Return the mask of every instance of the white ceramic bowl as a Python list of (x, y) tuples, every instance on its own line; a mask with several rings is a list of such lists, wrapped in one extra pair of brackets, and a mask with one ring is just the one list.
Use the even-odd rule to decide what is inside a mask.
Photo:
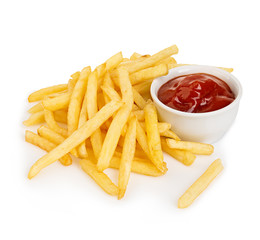
[[(237, 114), (242, 92), (242, 88), (240, 82), (231, 74), (221, 69), (212, 66), (196, 65), (188, 65), (186, 66), (177, 67), (170, 70), (167, 76), (156, 78), (152, 83), (150, 91), (153, 100), (158, 110), (160, 120), (171, 123), (172, 129), (182, 140), (203, 142), (210, 143), (216, 142), (218, 140), (225, 134), (235, 120)], [(182, 75), (192, 74), (195, 73), (205, 73), (213, 75), (223, 80), (228, 84), (235, 95), (235, 100), (227, 106), (221, 109), (215, 111), (203, 113), (189, 113), (176, 110), (169, 107), (164, 104), (158, 99), (157, 94), (160, 87), (169, 80)]]

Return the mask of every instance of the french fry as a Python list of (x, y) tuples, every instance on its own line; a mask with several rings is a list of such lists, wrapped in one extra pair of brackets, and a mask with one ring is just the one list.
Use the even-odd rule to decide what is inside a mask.
[(38, 112), (43, 111), (43, 107), (41, 102), (38, 103), (30, 108), (28, 111), (28, 112), (32, 114)]
[(144, 59), (143, 61), (139, 62), (133, 62), (130, 66), (130, 63), (126, 68), (126, 69), (129, 73), (129, 74), (142, 70), (142, 69), (151, 67), (157, 63), (158, 62), (164, 59), (169, 57), (174, 54), (178, 53), (178, 49), (176, 45), (173, 45), (155, 54), (150, 57)]
[(174, 149), (178, 149), (185, 150), (189, 151), (195, 154), (202, 155), (209, 155), (213, 153), (214, 149), (214, 147), (213, 146), (209, 144), (193, 142), (183, 141), (175, 141), (177, 140), (167, 138), (166, 141), (169, 147)]
[(33, 102), (42, 100), (45, 97), (51, 94), (60, 92), (66, 90), (68, 86), (67, 84), (59, 84), (61, 85), (57, 85), (41, 89), (29, 95), (28, 100), (29, 102)]
[(191, 205), (196, 198), (201, 194), (216, 177), (224, 168), (220, 159), (217, 159), (212, 163), (204, 173), (200, 176), (178, 200), (178, 208), (185, 208)]
[(118, 195), (118, 190), (117, 186), (113, 183), (105, 173), (101, 172), (98, 171), (96, 165), (94, 164), (89, 160), (83, 159), (85, 160), (80, 160), (80, 165), (84, 171), (107, 193), (111, 195)]
[(138, 120), (137, 123), (136, 129), (137, 133), (136, 135), (137, 141), (140, 145), (146, 155), (150, 160), (151, 158), (151, 157), (148, 145), (147, 138), (145, 131), (141, 126)]
[(153, 80), (152, 78), (151, 80), (147, 80), (138, 84), (137, 84), (133, 86), (135, 90), (139, 92), (141, 94), (149, 93), (150, 91), (150, 87)]
[(71, 135), (78, 127), (79, 118), (81, 106), (86, 90), (87, 83), (88, 77), (91, 71), (91, 67), (85, 67), (81, 72), (78, 80), (75, 86), (71, 95), (71, 97), (68, 109), (68, 134)]
[(132, 162), (134, 157), (136, 144), (136, 121), (137, 123), (136, 117), (130, 119), (126, 134), (125, 136), (123, 150), (120, 164), (119, 173), (118, 187), (119, 189), (118, 195), (118, 199), (121, 199), (124, 195), (126, 190), (130, 175)]
[(169, 74), (168, 73), (168, 68), (167, 64), (161, 64), (148, 68), (142, 70), (134, 73), (130, 75), (130, 79), (133, 86), (134, 85), (140, 83), (147, 80), (156, 78), (162, 76)]
[(168, 146), (165, 138), (161, 137), (161, 141), (162, 149), (163, 151), (171, 156), (178, 161), (187, 166), (189, 166), (195, 162), (196, 156), (192, 153), (188, 151), (176, 149), (169, 148), (169, 146)]
[(178, 134), (175, 134), (172, 130), (168, 129), (169, 130), (166, 130), (162, 132), (159, 130), (161, 136), (174, 139), (177, 140), (182, 140), (176, 135)]
[(132, 87), (133, 93), (133, 95), (134, 101), (140, 109), (143, 109), (145, 107), (146, 103), (146, 102), (139, 92), (137, 91), (133, 88)]
[(38, 160), (31, 168), (29, 172), (28, 177), (30, 179), (37, 175), (41, 170), (54, 162), (69, 152), (85, 140), (97, 129), (117, 110), (123, 105), (119, 102), (112, 101), (106, 105), (92, 118), (83, 124), (81, 128), (77, 130), (71, 135), (63, 142), (50, 152)]
[[(57, 146), (55, 144), (40, 136), (30, 131), (26, 130), (25, 135), (25, 140), (30, 143), (41, 148), (42, 149), (48, 152), (49, 152)], [(58, 160), (65, 166), (68, 166), (72, 164), (72, 160), (70, 156), (67, 154), (65, 155)]]
[[(161, 134), (165, 132), (171, 128), (171, 124), (164, 122), (158, 122), (158, 130), (160, 134)], [(145, 123), (144, 122), (140, 122), (141, 127), (146, 131)]]
[(80, 72), (78, 71), (71, 75), (71, 78), (68, 83), (68, 93), (72, 93), (75, 86), (80, 76)]
[(26, 126), (30, 126), (40, 124), (44, 122), (45, 122), (44, 113), (44, 111), (39, 111), (41, 112), (38, 112), (31, 114), (29, 118), (27, 120), (23, 121), (23, 124)]
[(112, 100), (121, 101), (121, 97), (120, 96), (117, 92), (116, 90), (109, 86), (101, 86), (101, 88), (106, 96), (108, 96), (110, 100)]
[[(113, 89), (114, 91), (114, 84), (110, 76), (110, 72), (109, 74), (108, 70), (104, 76), (103, 83), (103, 87), (108, 87)], [(109, 97), (105, 92), (102, 88), (104, 95), (104, 99), (107, 104), (109, 102), (111, 98), (109, 98)]]
[(132, 60), (130, 61), (135, 60), (141, 57), (143, 55), (136, 52), (135, 52), (131, 55), (130, 60)]
[(128, 72), (123, 69), (118, 69), (118, 72), (121, 92), (123, 97), (122, 100), (125, 104), (117, 113), (113, 119), (111, 123), (105, 138), (103, 144), (98, 160), (97, 165), (99, 171), (102, 171), (109, 167), (109, 163), (112, 157), (118, 142), (122, 129), (127, 121), (128, 118), (132, 109), (133, 101), (133, 95), (132, 88), (129, 77)]
[(151, 158), (151, 160), (154, 164), (160, 171), (164, 172), (163, 161), (163, 153), (162, 153), (160, 137), (158, 129), (158, 123), (157, 112), (155, 106), (151, 103), (147, 103), (144, 109), (145, 118), (145, 122), (147, 134), (147, 138), (148, 146)]
[(131, 114), (131, 115), (135, 115), (136, 116), (138, 121), (144, 121), (144, 111), (142, 110), (135, 110), (137, 111), (133, 111)]
[(50, 129), (51, 129), (65, 137), (69, 136), (68, 135), (68, 134), (67, 130), (58, 125), (56, 121), (55, 122), (54, 114), (53, 112), (46, 109), (44, 109), (44, 114), (45, 120)]
[(122, 52), (120, 52), (116, 54), (109, 58), (106, 62), (106, 70), (109, 71), (117, 67), (123, 60)]
[(57, 145), (61, 144), (66, 138), (49, 128), (43, 125), (41, 126), (37, 129), (37, 131), (39, 135), (40, 136), (44, 138)]
[(159, 62), (161, 64), (167, 64), (167, 66), (171, 65), (172, 64), (177, 64), (176, 60), (172, 57), (168, 57), (170, 58), (167, 58)]
[[(90, 74), (88, 81), (86, 94), (84, 99), (84, 103), (86, 99), (86, 105), (87, 113), (90, 120), (98, 111), (97, 100), (97, 91), (98, 85), (97, 87), (98, 82), (97, 75), (95, 71)], [(99, 155), (101, 150), (102, 144), (101, 130), (99, 129), (98, 129), (91, 135), (90, 139), (94, 152), (96, 159)], [(84, 142), (83, 144), (81, 144), (80, 148), (85, 148), (85, 144)], [(83, 152), (85, 152), (85, 149), (84, 150), (82, 149)]]
[(68, 107), (70, 100), (71, 94), (69, 93), (65, 93), (61, 95), (54, 98), (48, 98), (43, 100), (42, 103), (42, 104), (44, 108), (54, 112), (55, 111), (62, 109), (68, 108)]
[(62, 123), (67, 124), (67, 111), (65, 110), (58, 110), (54, 112), (53, 111), (55, 121)]

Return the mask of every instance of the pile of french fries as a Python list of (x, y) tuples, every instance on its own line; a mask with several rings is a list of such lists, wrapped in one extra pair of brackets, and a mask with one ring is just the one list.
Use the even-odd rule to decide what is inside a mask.
[[(157, 110), (150, 97), (150, 86), (153, 79), (168, 74), (169, 69), (180, 66), (172, 56), (178, 52), (178, 48), (174, 45), (153, 55), (142, 55), (135, 52), (129, 59), (123, 57), (121, 52), (116, 54), (93, 70), (89, 66), (84, 68), (79, 72), (72, 74), (67, 84), (62, 84), (41, 89), (31, 94), (28, 98), (29, 102), (38, 102), (27, 111), (32, 115), (23, 123), (27, 126), (42, 124), (35, 133), (27, 130), (25, 134), (26, 141), (39, 147), (49, 153), (39, 159), (31, 168), (28, 175), (29, 179), (33, 178), (44, 168), (58, 160), (65, 166), (71, 165), (73, 160), (80, 159), (79, 163), (82, 168), (104, 191), (121, 199), (125, 194), (131, 172), (155, 177), (164, 175), (168, 170), (163, 155), (163, 151), (183, 164), (188, 166), (192, 164), (196, 158), (195, 154), (210, 155), (214, 150), (213, 146), (208, 144), (181, 141), (179, 137), (171, 130), (171, 124), (158, 121)], [(200, 194), (219, 171), (214, 171), (214, 175), (206, 173), (202, 180), (198, 180), (179, 200), (178, 207), (187, 207)], [(108, 168), (114, 168), (119, 170), (118, 186), (117, 187), (103, 171)], [(219, 159), (211, 168), (220, 170), (222, 165)], [(223, 68), (228, 71), (232, 71), (232, 69)]]

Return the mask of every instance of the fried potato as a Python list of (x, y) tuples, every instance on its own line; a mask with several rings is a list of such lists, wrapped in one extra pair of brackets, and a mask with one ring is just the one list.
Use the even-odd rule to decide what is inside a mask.
[(30, 108), (28, 111), (28, 112), (32, 114), (38, 112), (43, 111), (43, 107), (41, 102), (38, 103)]
[(136, 121), (137, 123), (136, 117), (130, 119), (127, 130), (124, 140), (123, 150), (120, 164), (119, 173), (118, 187), (119, 189), (118, 195), (118, 199), (121, 199), (124, 195), (126, 190), (130, 175), (132, 162), (134, 157), (136, 144)]
[(138, 121), (144, 121), (144, 111), (142, 110), (135, 110), (137, 111), (133, 111), (131, 114), (131, 115), (135, 115), (137, 117)]
[(29, 102), (33, 102), (42, 100), (45, 97), (51, 94), (63, 91), (67, 89), (68, 85), (66, 84), (59, 84), (61, 85), (57, 85), (41, 89), (29, 95), (28, 100)]
[(85, 67), (81, 72), (78, 80), (73, 90), (69, 104), (68, 111), (68, 134), (71, 135), (78, 127), (79, 118), (81, 106), (86, 90), (87, 83), (88, 77), (91, 71), (91, 67)]
[(58, 110), (54, 112), (53, 111), (55, 121), (65, 124), (67, 124), (67, 110)]
[(155, 54), (150, 57), (144, 59), (143, 61), (139, 62), (133, 62), (130, 66), (130, 63), (126, 68), (126, 69), (130, 74), (141, 70), (145, 68), (147, 68), (151, 67), (160, 61), (171, 56), (171, 55), (176, 54), (178, 53), (178, 49), (176, 45), (171, 46)]
[(170, 148), (177, 149), (186, 150), (191, 152), (195, 154), (202, 155), (209, 155), (213, 153), (214, 149), (214, 147), (213, 146), (209, 144), (193, 142), (183, 141), (175, 141), (177, 140), (167, 138), (166, 140), (167, 144)]
[(107, 193), (111, 195), (118, 195), (118, 190), (117, 186), (113, 183), (105, 173), (101, 172), (98, 171), (96, 165), (94, 164), (89, 160), (84, 159), (79, 162), (83, 170)]
[[(56, 144), (55, 144), (40, 136), (30, 131), (26, 130), (25, 135), (25, 140), (30, 143), (41, 148), (42, 149), (48, 152), (49, 152), (56, 147)], [(72, 164), (72, 160), (70, 156), (67, 154), (65, 155), (58, 160), (65, 166), (68, 166)]]
[[(171, 128), (171, 124), (164, 122), (158, 122), (158, 130), (160, 134), (161, 134), (165, 132)], [(141, 127), (146, 131), (145, 123), (144, 122), (140, 122)]]
[(147, 104), (146, 105), (144, 109), (145, 118), (145, 122), (147, 134), (147, 138), (148, 146), (151, 158), (151, 160), (158, 169), (163, 172), (165, 171), (163, 163), (163, 155), (161, 146), (160, 135), (158, 129), (158, 124), (157, 111), (154, 105), (151, 102)]
[(178, 200), (178, 207), (181, 208), (185, 208), (191, 205), (196, 198), (201, 194), (216, 177), (224, 168), (220, 159), (217, 159), (210, 165), (206, 171), (202, 174)]
[(174, 139), (177, 140), (182, 140), (176, 135), (178, 134), (175, 134), (172, 130), (168, 129), (169, 130), (166, 130), (162, 132), (159, 130), (161, 136)]
[(68, 83), (68, 93), (72, 93), (75, 86), (80, 76), (80, 72), (78, 71), (71, 75), (71, 78)]
[(83, 124), (81, 128), (77, 130), (63, 142), (58, 146), (50, 152), (38, 160), (31, 168), (29, 172), (28, 177), (30, 179), (37, 175), (41, 170), (54, 162), (69, 152), (76, 147), (85, 140), (97, 129), (117, 110), (122, 106), (123, 103), (112, 101), (106, 105), (92, 118)]
[(40, 136), (57, 145), (61, 144), (66, 138), (49, 128), (43, 125), (41, 126), (37, 129), (37, 131), (39, 135)]
[(109, 71), (117, 67), (123, 60), (122, 52), (120, 52), (116, 54), (109, 58), (106, 62), (106, 70)]
[(110, 100), (112, 100), (121, 101), (121, 97), (120, 96), (116, 90), (109, 86), (103, 86), (105, 85), (101, 86), (102, 91), (103, 89), (104, 94), (108, 96)]
[(29, 118), (27, 120), (23, 121), (23, 124), (26, 126), (30, 126), (43, 123), (45, 120), (44, 115), (44, 111), (39, 111), (41, 112), (38, 112), (31, 114)]
[(137, 123), (136, 129), (137, 133), (136, 135), (137, 141), (140, 145), (144, 152), (147, 156), (150, 160), (151, 158), (151, 157), (148, 144), (147, 139), (147, 137), (145, 131), (141, 126), (138, 120)]
[(130, 75), (130, 78), (132, 85), (140, 83), (147, 80), (153, 79), (158, 77), (163, 76), (168, 74), (168, 68), (167, 64), (161, 64), (148, 68), (142, 70), (134, 73)]
[(69, 93), (65, 93), (61, 95), (54, 98), (48, 98), (43, 100), (42, 103), (42, 104), (44, 108), (54, 112), (55, 111), (62, 109), (67, 109), (70, 101), (71, 94)]
[(162, 149), (163, 151), (171, 156), (178, 161), (187, 166), (189, 166), (195, 162), (196, 156), (192, 153), (188, 151), (184, 150), (174, 149), (168, 147), (170, 146), (168, 146), (165, 138), (161, 137), (161, 141)]
[(133, 88), (132, 87), (134, 101), (140, 109), (143, 109), (145, 107), (146, 103), (146, 102), (142, 96), (140, 96), (142, 95), (137, 92), (139, 91), (137, 91)]
[(134, 89), (141, 94), (145, 94), (150, 92), (150, 87), (153, 80), (152, 78), (151, 80), (147, 80), (141, 83), (137, 84), (133, 86)]

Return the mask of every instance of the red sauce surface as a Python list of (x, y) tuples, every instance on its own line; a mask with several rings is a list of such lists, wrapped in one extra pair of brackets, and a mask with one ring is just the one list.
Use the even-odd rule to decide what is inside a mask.
[(185, 112), (194, 113), (201, 113), (214, 111), (223, 108), (228, 105), (234, 101), (235, 97), (229, 86), (222, 80), (214, 76), (207, 74), (201, 73), (196, 74), (192, 74), (183, 76), (180, 76), (170, 80), (160, 87), (158, 93), (158, 97), (160, 101), (171, 108)]

